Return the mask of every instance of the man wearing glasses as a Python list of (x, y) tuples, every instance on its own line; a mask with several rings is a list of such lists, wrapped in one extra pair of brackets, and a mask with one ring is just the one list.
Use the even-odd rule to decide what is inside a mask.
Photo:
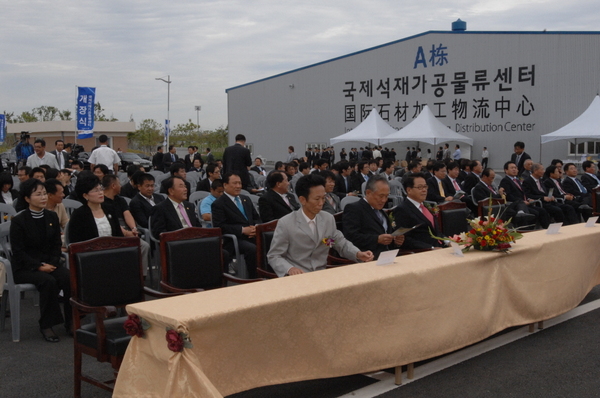
[(423, 204), (427, 197), (428, 187), (426, 181), (422, 173), (411, 174), (403, 183), (408, 197), (392, 211), (396, 228), (402, 227), (411, 228), (420, 225), (406, 234), (402, 249), (424, 249), (440, 247), (444, 246), (443, 242), (437, 240), (431, 237), (430, 231), (436, 236), (441, 236), (435, 216), (430, 209)]

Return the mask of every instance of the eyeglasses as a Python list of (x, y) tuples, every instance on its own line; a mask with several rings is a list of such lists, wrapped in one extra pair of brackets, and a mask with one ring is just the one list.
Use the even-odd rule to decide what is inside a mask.
[(426, 185), (421, 185), (417, 186), (412, 187), (415, 189), (421, 190), (425, 190), (429, 187)]

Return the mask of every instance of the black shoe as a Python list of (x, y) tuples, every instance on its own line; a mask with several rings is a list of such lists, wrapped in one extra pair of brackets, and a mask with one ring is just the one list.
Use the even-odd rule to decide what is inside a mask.
[(55, 343), (60, 341), (60, 339), (55, 333), (52, 328), (49, 328), (45, 329), (40, 329), (44, 339), (48, 342), (51, 342)]

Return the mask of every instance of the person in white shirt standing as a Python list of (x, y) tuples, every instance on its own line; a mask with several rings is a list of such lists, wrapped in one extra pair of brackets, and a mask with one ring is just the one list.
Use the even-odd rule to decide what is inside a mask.
[(46, 144), (45, 140), (41, 139), (36, 139), (34, 143), (34, 154), (30, 155), (27, 159), (27, 166), (33, 168), (38, 167), (42, 165), (47, 165), (52, 168), (59, 169), (58, 164), (54, 155), (50, 153), (45, 151)]
[(117, 173), (119, 168), (119, 164), (121, 161), (117, 153), (112, 149), (107, 146), (108, 138), (107, 136), (103, 134), (99, 138), (100, 147), (94, 150), (90, 156), (88, 160), (90, 164), (90, 169), (94, 170), (93, 169), (95, 165), (102, 164), (106, 165), (109, 169), (112, 167), (115, 174)]
[(487, 148), (488, 147), (483, 147), (482, 156), (482, 166), (484, 169), (488, 167), (488, 164), (489, 152)]

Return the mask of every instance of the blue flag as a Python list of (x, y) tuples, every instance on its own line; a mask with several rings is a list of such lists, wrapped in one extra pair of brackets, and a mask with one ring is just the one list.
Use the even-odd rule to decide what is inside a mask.
[(94, 118), (95, 90), (96, 89), (91, 87), (78, 87), (77, 106), (77, 121), (78, 139), (93, 138)]
[(166, 118), (165, 123), (164, 140), (163, 140), (165, 147), (168, 140), (168, 138), (170, 134), (170, 120), (167, 120)]
[(4, 114), (0, 114), (0, 142), (4, 142), (5, 141), (6, 133), (6, 119)]

